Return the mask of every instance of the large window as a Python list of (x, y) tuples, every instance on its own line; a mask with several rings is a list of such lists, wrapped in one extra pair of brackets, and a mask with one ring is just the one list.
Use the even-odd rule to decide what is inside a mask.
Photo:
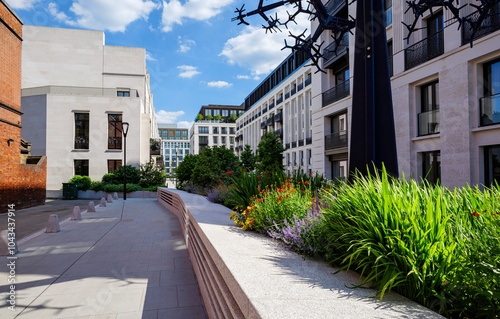
[(224, 117), (228, 117), (229, 116), (228, 113), (229, 113), (228, 110), (222, 110), (222, 116)]
[(500, 145), (485, 147), (485, 184), (489, 186), (490, 185), (495, 185), (495, 182), (500, 185)]
[(208, 127), (201, 127), (200, 125), (199, 130), (199, 134), (208, 134)]
[(484, 65), (484, 97), (480, 101), (480, 124), (483, 125), (500, 124), (500, 60), (495, 60), (495, 61), (488, 63)]
[(208, 136), (199, 136), (199, 144), (208, 144)]
[(421, 105), (421, 111), (418, 115), (418, 135), (420, 136), (432, 134), (436, 134), (440, 132), (439, 123), (440, 125), (439, 110), (439, 82), (435, 81), (428, 84), (423, 85), (420, 89)]
[(213, 134), (219, 134), (219, 132), (218, 127), (213, 127)]
[(385, 26), (388, 26), (392, 24), (392, 0), (384, 0), (384, 20)]
[(75, 175), (85, 176), (89, 176), (89, 160), (74, 160), (74, 169)]
[(441, 176), (440, 157), (440, 151), (433, 151), (429, 152), (422, 152), (422, 169), (423, 179), (425, 179), (432, 185), (440, 183)]
[(230, 134), (235, 134), (235, 130), (232, 126), (230, 129), (229, 127)]
[(89, 113), (75, 113), (75, 149), (89, 149)]
[(183, 136), (187, 136), (187, 132), (188, 134), (187, 130), (183, 130), (182, 133)]
[(218, 145), (218, 137), (217, 136), (213, 136), (213, 143), (214, 145)]
[(121, 149), (122, 147), (122, 115), (120, 114), (108, 114), (108, 149)]
[(108, 160), (108, 173), (112, 173), (118, 169), (122, 164), (122, 160)]
[(181, 130), (176, 130), (176, 136), (180, 136), (181, 134)]
[(222, 127), (221, 130), (221, 134), (227, 134), (227, 128), (226, 127)]
[(221, 137), (221, 142), (224, 146), (226, 143), (226, 137)]
[(336, 161), (332, 161), (332, 180), (335, 181), (345, 181), (347, 174), (347, 161), (343, 160), (340, 160)]

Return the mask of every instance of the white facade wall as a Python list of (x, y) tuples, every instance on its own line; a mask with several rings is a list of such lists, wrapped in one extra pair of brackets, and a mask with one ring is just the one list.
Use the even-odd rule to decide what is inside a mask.
[[(214, 120), (201, 120), (194, 123), (190, 130), (189, 134), (190, 138), (190, 152), (195, 155), (199, 154), (204, 146), (212, 147), (217, 146), (221, 147), (222, 146), (235, 151), (236, 143), (235, 139), (236, 135), (236, 123), (229, 123), (221, 122)], [(202, 144), (200, 148), (200, 137), (208, 137), (208, 144)], [(200, 128), (205, 128), (208, 128), (207, 133), (204, 133), (203, 130), (200, 134)], [(222, 134), (224, 127), (226, 129), (226, 133)], [(218, 133), (214, 133), (214, 128), (216, 128)], [(214, 140), (214, 136), (217, 140), (217, 144)], [(226, 141), (223, 144), (223, 139)]]
[[(411, 12), (405, 16), (406, 3), (393, 1), (392, 14), (394, 22), (386, 28), (388, 41), (393, 41), (393, 75), (391, 79), (399, 170), (407, 178), (422, 178), (427, 172), (423, 172), (423, 152), (440, 151), (441, 184), (450, 187), (457, 187), (467, 183), (472, 185), (485, 183), (485, 166), (484, 147), (500, 144), (500, 124), (485, 126), (480, 126), (479, 121), (480, 113), (479, 109), (480, 98), (484, 96), (483, 87), (483, 65), (488, 62), (500, 58), (500, 30), (475, 40), (473, 48), (468, 44), (462, 45), (461, 29), (457, 31), (457, 25), (445, 22), (451, 18), (449, 11), (444, 11), (444, 50), (443, 54), (417, 66), (405, 70), (405, 49), (426, 37), (426, 29), (419, 30), (410, 39), (409, 44), (403, 39), (407, 32), (401, 21), (409, 22)], [(325, 106), (322, 105), (322, 93), (335, 86), (334, 70), (325, 69), (328, 74), (316, 73), (313, 77), (313, 141), (314, 151), (313, 170), (324, 173), (328, 178), (332, 178), (330, 155), (335, 151), (343, 152), (344, 150), (325, 150), (325, 136), (331, 133), (330, 121), (335, 115), (343, 112), (347, 112), (348, 136), (350, 136), (353, 77), (350, 83), (351, 95)], [(418, 135), (418, 117), (421, 112), (421, 86), (439, 80), (438, 100), (439, 108), (438, 133), (422, 136)], [(348, 57), (352, 77), (353, 72), (354, 50), (350, 49)], [(325, 41), (325, 47), (333, 40), (326, 32), (318, 41)], [(356, 6), (352, 5), (347, 7), (351, 16), (355, 16)], [(349, 47), (354, 48), (354, 35), (349, 35)], [(462, 10), (464, 15), (470, 13), (471, 8)], [(425, 16), (420, 22), (421, 27), (429, 16)], [(317, 27), (313, 21), (312, 30)]]
[[(237, 119), (236, 124), (239, 128), (238, 133), (243, 138), (238, 140), (238, 156), (242, 151), (245, 145), (249, 144), (255, 154), (262, 136), (267, 131), (273, 131), (280, 137), (286, 150), (284, 154), (284, 166), (288, 173), (301, 169), (304, 172), (311, 172), (312, 166), (312, 138), (313, 134), (311, 105), (312, 99), (312, 87), (307, 80), (311, 78), (311, 67), (305, 65), (296, 70), (258, 101), (253, 106)], [(276, 116), (281, 113), (281, 121), (271, 121), (268, 126), (267, 120)], [(291, 94), (294, 87), (296, 92)], [(278, 103), (281, 97), (283, 102)], [(265, 126), (260, 126), (265, 122)]]
[[(104, 32), (30, 26), (23, 26), (24, 35), (22, 61), (22, 108), (27, 125), (23, 126), (23, 138), (34, 141), (33, 155), (47, 155), (47, 190), (57, 190), (75, 174), (74, 160), (89, 160), (89, 175), (92, 180), (100, 180), (104, 174), (108, 173), (108, 160), (123, 160), (123, 149), (108, 149), (108, 114), (122, 114), (122, 122), (128, 122), (130, 126), (127, 137), (127, 164), (137, 166), (150, 160), (150, 143), (148, 139), (157, 137), (156, 121), (145, 60), (145, 50), (140, 48), (114, 47), (104, 46)], [(84, 150), (75, 148), (75, 113), (89, 113), (89, 148)], [(131, 96), (118, 96), (118, 91), (129, 91)]]

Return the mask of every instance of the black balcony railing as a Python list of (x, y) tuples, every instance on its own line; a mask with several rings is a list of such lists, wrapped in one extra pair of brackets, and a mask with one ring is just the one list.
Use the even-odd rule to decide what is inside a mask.
[(261, 129), (266, 128), (266, 122), (264, 119), (263, 123), (262, 121), (260, 127), (261, 125)]
[(312, 81), (312, 77), (308, 77), (305, 81), (305, 86), (306, 86), (310, 85)]
[(500, 93), (495, 95), (481, 98), (480, 101), (480, 125), (485, 126), (495, 124), (500, 124)]
[(297, 89), (297, 91), (301, 91), (303, 89), (304, 85), (303, 83), (299, 83)]
[(393, 56), (389, 56), (388, 58), (389, 68), (389, 74), (391, 78), (394, 74), (393, 65)]
[(290, 97), (290, 93), (288, 92), (286, 93), (285, 94), (285, 99), (288, 99)]
[(291, 143), (291, 147), (293, 148), (297, 147), (297, 143), (298, 142), (294, 141)]
[(89, 149), (89, 137), (87, 136), (76, 136), (75, 139), (75, 149)]
[(433, 134), (438, 134), (440, 131), (439, 127), (440, 121), (439, 110), (431, 110), (433, 111), (423, 112), (418, 114), (418, 136), (423, 136)]
[[(466, 17), (469, 20), (462, 24), (462, 45), (469, 44), (471, 40), (474, 40), (487, 35), (500, 29), (500, 6), (498, 5), (492, 9), (491, 8), (490, 14), (481, 21), (479, 21), (480, 15), (479, 11)], [(481, 28), (473, 34), (473, 30), (472, 25), (481, 23)]]
[(325, 5), (326, 11), (327, 9), (328, 14), (332, 15), (335, 11), (342, 7), (342, 5), (346, 4), (346, 0), (329, 0)]
[(122, 149), (122, 138), (120, 137), (108, 137), (108, 149)]
[(267, 111), (268, 110), (267, 107), (263, 109), (262, 114), (265, 114)]
[(281, 129), (278, 129), (274, 131), (275, 135), (279, 136), (280, 137), (284, 136), (283, 135), (283, 129), (279, 128)]
[(348, 96), (349, 96), (350, 92), (350, 83), (349, 78), (348, 80), (342, 83), (338, 84), (334, 87), (326, 91), (322, 94), (323, 96), (323, 107), (335, 102)]
[(296, 88), (292, 88), (291, 91), (291, 92), (292, 97), (295, 93), (296, 95), (297, 89)]
[(333, 133), (329, 135), (325, 136), (325, 149), (327, 150), (340, 148), (345, 147), (347, 147), (347, 131), (346, 130)]
[[(282, 96), (276, 100), (276, 105), (278, 105), (283, 102), (283, 97)], [(274, 105), (273, 106), (274, 108)], [(271, 110), (271, 107), (270, 108)]]
[(307, 137), (306, 140), (306, 145), (308, 145), (312, 144), (312, 137)]
[(328, 45), (323, 51), (323, 56), (324, 66), (327, 67), (339, 57), (340, 57), (347, 53), (347, 50), (349, 46), (349, 34), (348, 32), (343, 35), (343, 36), (338, 45), (335, 41)]
[(279, 112), (275, 114), (274, 118), (275, 122), (283, 122), (283, 113), (281, 112)]
[(444, 53), (444, 33), (442, 30), (426, 38), (405, 49), (405, 70), (408, 70), (414, 67), (424, 63)]
[(285, 146), (286, 149), (290, 149), (290, 143), (286, 143)]
[(267, 120), (266, 124), (268, 125), (266, 126), (270, 126), (274, 125), (274, 119), (273, 117), (269, 117)]
[(301, 147), (299, 146), (304, 146), (304, 140), (302, 139), (298, 141), (298, 146)]

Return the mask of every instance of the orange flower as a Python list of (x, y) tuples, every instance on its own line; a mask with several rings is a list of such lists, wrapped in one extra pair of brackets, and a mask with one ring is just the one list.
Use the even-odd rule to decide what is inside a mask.
[(308, 181), (307, 180), (304, 184), (308, 185), (310, 182)]
[(287, 182), (290, 182), (292, 180), (288, 179), (287, 178)]

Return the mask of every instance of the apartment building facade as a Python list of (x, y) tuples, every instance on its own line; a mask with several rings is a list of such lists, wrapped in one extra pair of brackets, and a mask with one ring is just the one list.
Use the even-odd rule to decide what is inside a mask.
[(310, 173), (312, 169), (312, 112), (311, 108), (312, 94), (312, 68), (308, 64), (303, 53), (298, 52), (291, 54), (259, 84), (256, 88), (245, 100), (245, 113), (236, 120), (237, 129), (236, 146), (237, 155), (241, 155), (245, 145), (249, 144), (254, 154), (263, 135), (269, 131), (274, 132), (281, 140), (285, 149), (284, 156), (284, 166), (288, 173), (299, 170)]
[(124, 152), (123, 122), (129, 123), (126, 141), (127, 155), (126, 164), (137, 166), (150, 160), (150, 138), (159, 138), (145, 57), (145, 49), (104, 45), (104, 32), (83, 30), (29, 26), (25, 26), (22, 62), (22, 109), (25, 114), (26, 126), (22, 137), (32, 141), (32, 155), (46, 155), (48, 159), (47, 172), (47, 190), (59, 190), (65, 182), (75, 175), (87, 175), (93, 180), (100, 180), (104, 174), (111, 172), (123, 164)]
[(168, 124), (158, 123), (158, 130), (161, 146), (161, 155), (163, 159), (166, 174), (170, 175), (175, 174), (175, 170), (183, 160), (186, 155), (190, 154), (190, 144), (188, 137), (189, 130), (186, 128), (180, 128), (175, 124)]
[[(415, 18), (407, 3), (387, 0), (385, 4), (384, 24), (386, 28), (396, 133), (397, 152), (400, 176), (404, 173), (406, 178), (425, 178), (432, 183), (439, 181), (443, 186), (454, 187), (467, 183), (488, 185), (500, 179), (500, 42), (499, 7), (493, 10), (485, 23), (490, 26), (475, 34), (473, 47), (469, 46), (472, 29), (466, 24), (459, 29), (449, 10), (437, 10), (420, 18), (417, 31), (406, 42), (407, 30), (403, 23), (410, 24)], [(321, 66), (327, 73), (314, 73), (313, 78), (312, 106), (313, 112), (313, 169), (332, 179), (345, 177), (348, 173), (352, 96), (352, 82), (357, 80), (351, 76), (354, 58), (354, 45), (355, 35), (347, 35), (339, 45), (335, 44), (330, 34), (326, 31), (318, 41), (325, 41)], [(348, 5), (348, 1), (331, 0), (324, 3), (333, 15), (344, 18), (356, 15), (356, 5)], [(475, 19), (473, 5), (480, 1), (468, 0), (461, 4), (460, 14)], [(311, 30), (318, 28), (313, 21)]]
[(244, 112), (244, 105), (209, 105), (201, 107), (196, 120), (190, 130), (190, 147), (191, 154), (199, 154), (204, 148), (208, 147), (223, 146), (234, 151), (236, 147), (236, 124), (234, 120)]

